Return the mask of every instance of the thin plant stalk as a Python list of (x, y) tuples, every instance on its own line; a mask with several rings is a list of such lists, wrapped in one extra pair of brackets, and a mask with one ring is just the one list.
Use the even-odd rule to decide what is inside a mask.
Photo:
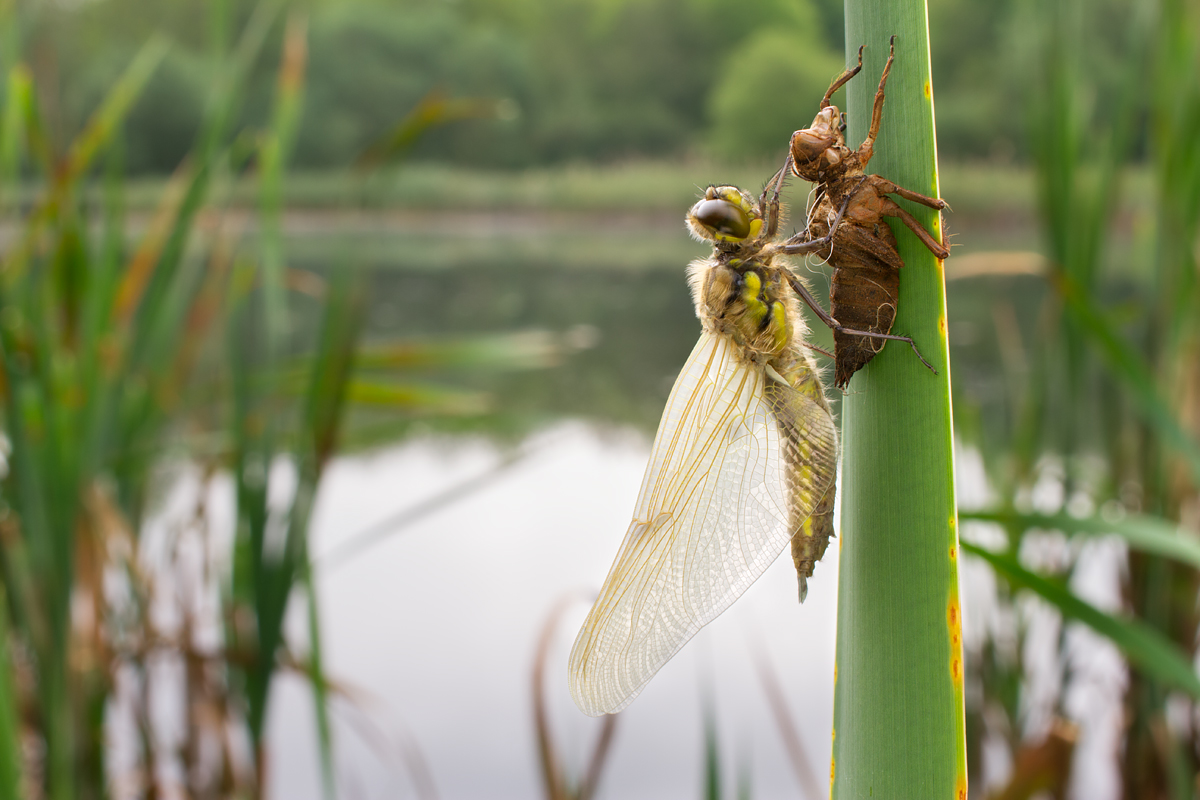
[[(843, 458), (838, 621), (831, 790), (834, 800), (873, 797), (920, 800), (933, 797), (967, 798), (961, 617), (958, 586), (958, 546), (944, 277), (941, 263), (902, 225), (893, 224), (904, 266), (893, 332), (911, 336), (938, 373), (931, 373), (906, 347), (889, 346), (853, 379), (843, 405)], [(847, 53), (866, 45), (863, 73), (848, 84), (848, 143), (855, 147), (866, 135), (878, 81), (894, 34), (896, 58), (886, 89), (882, 123), (870, 170), (917, 192), (939, 197), (926, 9), (924, 0), (851, 0), (846, 5)], [(939, 219), (933, 211), (899, 200), (936, 238), (942, 235)]]

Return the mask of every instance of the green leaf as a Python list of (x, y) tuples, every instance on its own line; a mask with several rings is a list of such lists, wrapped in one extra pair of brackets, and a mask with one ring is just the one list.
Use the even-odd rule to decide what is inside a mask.
[(479, 415), (487, 412), (490, 407), (488, 395), (431, 385), (406, 384), (389, 384), (356, 379), (349, 384), (347, 399), (358, 404), (383, 406), (403, 410), (410, 413), (429, 413), (443, 415)]
[(89, 168), (96, 153), (108, 143), (127, 115), (168, 51), (168, 41), (160, 35), (154, 35), (145, 43), (117, 82), (108, 93), (99, 108), (95, 111), (82, 132), (73, 142), (67, 156), (66, 168), (59, 178), (62, 183), (71, 183)]
[[(904, 264), (893, 333), (910, 336), (938, 372), (935, 376), (901, 342), (893, 342), (852, 379), (842, 406), (843, 454), (832, 780), (833, 800), (857, 800), (870, 797), (903, 800), (965, 797), (967, 780), (961, 618), (958, 596), (957, 530), (944, 280), (941, 264), (906, 227), (890, 219)], [(866, 136), (890, 38), (895, 35), (895, 54), (870, 170), (903, 187), (930, 196), (939, 196), (925, 0), (849, 0), (846, 5), (846, 49), (853, 62), (861, 44), (865, 46), (862, 72), (847, 83), (847, 145), (857, 147)], [(942, 235), (937, 212), (899, 200), (936, 239)], [(813, 580), (824, 580), (819, 564)]]
[[(36, 107), (36, 96), (28, 73), (20, 67), (15, 68), (10, 81), (10, 103), (18, 103), (27, 128), (27, 139), (32, 150), (41, 154), (44, 167), (53, 179), (53, 185), (24, 222), (20, 243), (5, 253), (6, 280), (11, 284), (21, 277), (43, 225), (61, 214), (64, 202), (88, 168), (99, 149), (108, 143), (168, 51), (165, 39), (154, 35), (141, 49), (72, 143), (65, 159), (61, 165), (54, 164), (45, 144)], [(4, 169), (15, 169), (17, 155), (15, 130), (5, 130), (5, 140)], [(10, 107), (6, 112), (5, 129), (10, 128), (12, 122), (8, 117), (15, 112)]]
[(305, 404), (305, 423), (311, 444), (315, 468), (319, 468), (334, 451), (341, 425), (350, 378), (354, 371), (357, 347), (365, 314), (365, 286), (356, 273), (343, 269), (336, 279), (327, 304), (316, 358), (313, 362)]
[(996, 553), (963, 541), (962, 550), (984, 559), (1000, 574), (1017, 586), (1029, 589), (1057, 608), (1066, 617), (1083, 623), (1110, 640), (1133, 663), (1150, 676), (1167, 685), (1183, 690), (1195, 698), (1200, 699), (1200, 681), (1188, 657), (1160, 632), (1136, 620), (1119, 617), (1100, 610), (1076, 596), (1061, 584), (1025, 569), (1008, 553)]
[(21, 796), (20, 766), (23, 760), (18, 712), (18, 705), (13, 678), (13, 655), (10, 650), (9, 610), (5, 595), (5, 587), (0, 586), (0, 800), (18, 800)]
[(454, 98), (446, 96), (442, 91), (434, 89), (419, 101), (410, 111), (388, 134), (369, 147), (357, 160), (356, 167), (367, 170), (405, 158), (425, 133), (432, 128), (458, 121), (502, 117), (512, 113), (510, 102), (484, 98)]
[(1027, 529), (1059, 530), (1069, 534), (1080, 534), (1096, 536), (1115, 535), (1123, 539), (1133, 548), (1144, 552), (1169, 558), (1200, 569), (1200, 542), (1169, 521), (1156, 517), (1133, 515), (1110, 519), (1101, 516), (1075, 517), (1065, 514), (1044, 515), (997, 511), (959, 512), (960, 519), (995, 523)]
[(0, 209), (4, 209), (15, 204), (22, 149), (22, 139), (26, 100), (32, 93), (32, 78), (27, 68), (22, 65), (17, 65), (10, 70), (7, 79), (3, 115), (0, 119)]
[[(545, 331), (530, 330), (516, 333), (481, 336), (457, 340), (406, 341), (371, 345), (364, 348), (356, 361), (360, 369), (441, 369), (448, 368), (496, 371), (548, 368), (559, 364), (564, 356), (571, 351), (588, 345), (585, 335), (567, 333), (559, 336)], [(586, 340), (581, 344), (568, 341), (571, 337)]]
[(1064, 274), (1054, 278), (1055, 285), (1067, 306), (1104, 359), (1109, 368), (1133, 398), (1136, 407), (1147, 424), (1154, 428), (1164, 443), (1176, 451), (1186, 460), (1195, 482), (1200, 483), (1200, 442), (1184, 428), (1169, 404), (1158, 390), (1156, 380), (1143, 358), (1114, 332), (1115, 327), (1109, 323), (1090, 296)]
[(711, 697), (705, 696), (703, 717), (704, 723), (704, 800), (721, 800), (722, 794), (719, 738), (715, 710)]

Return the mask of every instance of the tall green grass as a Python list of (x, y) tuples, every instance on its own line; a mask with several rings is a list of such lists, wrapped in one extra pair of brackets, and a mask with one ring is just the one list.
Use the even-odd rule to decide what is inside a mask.
[[(174, 639), (153, 623), (156, 588), (139, 559), (137, 538), (158, 461), (214, 394), (196, 388), (196, 366), (205, 358), (199, 343), (219, 333), (218, 315), (208, 306), (228, 275), (216, 258), (208, 263), (191, 253), (197, 216), (210, 197), (214, 179), (226, 167), (242, 77), (255, 60), (278, 12), (278, 3), (258, 5), (232, 54), (225, 58), (193, 159), (181, 167), (149, 233), (130, 251), (126, 243), (121, 170), (120, 126), (167, 51), (165, 40), (149, 40), (80, 133), (61, 154), (46, 135), (29, 71), (19, 62), (11, 66), (5, 98), (2, 147), (6, 196), (13, 198), (17, 178), (32, 175), (41, 188), (27, 210), (10, 201), (6, 218), (16, 236), (5, 253), (0, 283), (3, 429), (11, 444), (7, 476), (0, 488), (6, 508), (2, 570), (9, 601), (8, 669), (14, 670), (10, 700), (21, 722), (0, 736), (0, 745), (32, 738), (45, 744), (44, 760), (23, 759), (21, 746), (3, 753), (4, 764), (15, 764), (23, 788), (58, 799), (107, 796), (109, 783), (104, 732), (106, 709), (116, 696), (118, 667), (130, 664), (145, 687), (148, 660), (170, 651), (187, 661), (212, 659), (183, 628)], [(152, 786), (163, 754), (151, 729), (141, 736), (141, 762)], [(102, 206), (97, 213), (84, 200), (84, 187), (100, 157), (106, 161)], [(219, 699), (223, 712), (237, 715), (235, 695)], [(105, 584), (116, 579), (126, 599), (115, 599)], [(273, 665), (274, 650), (251, 663)], [(149, 710), (134, 713), (149, 728)], [(92, 217), (101, 218), (99, 234), (93, 233)], [(284, 596), (291, 587), (271, 585)]]
[[(963, 517), (1001, 523), (1008, 543), (1000, 552), (964, 544), (1003, 577), (1001, 603), (1010, 604), (1016, 592), (1032, 591), (1067, 619), (1083, 623), (1110, 640), (1129, 661), (1130, 679), (1124, 699), (1126, 726), (1118, 760), (1124, 796), (1181, 799), (1194, 797), (1198, 741), (1194, 730), (1167, 724), (1168, 702), (1200, 702), (1200, 682), (1195, 669), (1195, 598), (1199, 581), (1194, 510), (1200, 494), (1200, 425), (1195, 408), (1200, 375), (1200, 294), (1196, 257), (1200, 218), (1200, 161), (1195, 144), (1200, 138), (1200, 8), (1189, 2), (1119, 5), (1118, 39), (1076, 0), (1058, 0), (1027, 10), (1028, 47), (1043, 90), (1031, 100), (1031, 134), (1039, 184), (1038, 208), (1050, 261), (1048, 299), (1038, 328), (1006, 343), (1028, 364), (1029, 375), (1007, 375), (1011, 385), (1024, 385), (1004, 442), (980, 441), (1001, 506)], [(1075, 554), (1086, 537), (1121, 536), (1130, 551), (1118, 612), (1103, 611), (1073, 592), (1074, 557), (1059, 574), (1041, 574), (1022, 563), (1023, 548), (1049, 530), (1068, 537)], [(990, 643), (974, 659), (983, 676), (979, 701), (971, 710), (973, 732), (1007, 738), (1014, 751), (1022, 746), (1021, 696), (1025, 679), (1019, 659)], [(1107, 255), (1118, 220), (1116, 214), (1133, 168), (1151, 173), (1153, 189), (1134, 211), (1139, 230), (1130, 263), (1114, 263)], [(1123, 64), (1123, 93), (1100, 106), (1088, 104), (1098, 61)], [(1063, 499), (1061, 508), (1031, 508), (1028, 499), (1038, 486), (1056, 485)], [(1056, 656), (1063, 686), (1054, 711), (1060, 714), (1072, 677), (1064, 639)], [(984, 707), (1008, 712), (1007, 733), (985, 722)], [(1126, 286), (1123, 308), (1112, 308), (1115, 283)], [(1057, 766), (1064, 782), (1070, 759)], [(1013, 785), (1027, 779), (1018, 768)]]
[[(281, 0), (260, 0), (235, 36), (228, 2), (211, 3), (213, 92), (193, 151), (171, 178), (140, 241), (130, 242), (121, 127), (170, 46), (151, 37), (69, 145), (57, 150), (38, 107), (39, 87), (6, 36), (6, 81), (0, 107), (0, 212), (7, 242), (0, 258), (0, 457), (0, 797), (99, 798), (120, 791), (155, 796), (175, 788), (193, 797), (264, 797), (266, 730), (272, 684), (282, 669), (304, 674), (312, 687), (326, 796), (335, 794), (329, 683), (320, 658), (321, 631), (307, 537), (324, 468), (348, 439), (374, 443), (398, 425), (347, 431), (348, 405), (361, 400), (397, 420), (448, 413), (479, 413), (481, 393), (414, 384), (415, 376), (457, 367), (530, 368), (554, 363), (563, 349), (542, 339), (490, 338), (458, 342), (363, 342), (365, 272), (340, 268), (327, 279), (289, 269), (282, 230), (287, 166), (303, 108), (306, 35), (301, 13), (281, 20)], [(170, 473), (184, 463), (198, 476), (200, 496), (192, 517), (173, 522), (164, 542), (143, 542), (143, 528)], [(271, 116), (262, 130), (241, 130), (245, 77), (275, 35), (283, 38)], [(205, 492), (222, 475), (232, 476), (236, 509), (231, 550), (220, 553)], [(226, 214), (235, 184), (256, 180), (258, 240), (242, 242)], [(289, 604), (298, 597), (307, 601), (308, 651), (296, 652), (283, 633)], [(151, 711), (151, 695), (172, 690), (185, 733), (170, 739)], [(105, 736), (111, 722), (134, 752), (131, 765), (113, 763)], [(303, 305), (320, 323), (298, 323), (296, 285), (314, 296)], [(154, 675), (162, 662), (180, 667), (181, 684), (165, 684)], [(19, 29), (12, 6), (0, 4), (0, 30)], [(280, 470), (296, 475), (290, 491), (281, 492)], [(413, 128), (418, 133), (441, 120), (425, 114)], [(178, 611), (174, 622), (163, 622), (164, 604)]]

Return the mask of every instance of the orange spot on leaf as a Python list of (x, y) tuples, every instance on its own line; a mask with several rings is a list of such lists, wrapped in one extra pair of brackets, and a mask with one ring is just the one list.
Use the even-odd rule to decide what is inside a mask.
[(959, 604), (956, 593), (953, 593), (947, 607), (947, 619), (948, 631), (951, 649), (951, 667), (952, 679), (956, 685), (961, 685), (963, 677), (961, 659), (961, 617)]
[(951, 546), (949, 549), (949, 557), (952, 562), (956, 560), (956, 554), (957, 550), (955, 546)]
[(932, 99), (932, 90), (930, 81), (924, 81), (923, 90), (924, 94), (927, 99)]

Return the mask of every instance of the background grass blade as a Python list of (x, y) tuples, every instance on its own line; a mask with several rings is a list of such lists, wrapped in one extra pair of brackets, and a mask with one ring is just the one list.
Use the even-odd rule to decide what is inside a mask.
[(146, 42), (117, 82), (110, 90), (101, 106), (94, 112), (87, 125), (73, 143), (67, 155), (64, 167), (57, 177), (61, 184), (72, 183), (89, 169), (96, 155), (112, 138), (168, 52), (168, 41), (160, 35), (154, 35)]
[(1158, 432), (1162, 442), (1177, 452), (1185, 459), (1192, 474), (1192, 481), (1200, 484), (1200, 441), (1185, 429), (1177, 416), (1156, 388), (1156, 382), (1144, 359), (1116, 335), (1113, 324), (1107, 322), (1091, 297), (1066, 276), (1062, 275), (1055, 280), (1056, 287), (1083, 333), (1096, 348), (1120, 383), (1132, 397), (1143, 419)]
[(2, 119), (0, 119), (0, 211), (6, 211), (16, 200), (24, 124), (24, 107), (31, 92), (32, 77), (24, 65), (13, 65), (4, 75), (6, 81)]
[(998, 572), (1015, 585), (1033, 591), (1055, 607), (1066, 617), (1082, 622), (1111, 641), (1135, 664), (1149, 675), (1167, 685), (1183, 690), (1194, 698), (1200, 698), (1200, 681), (1190, 660), (1168, 639), (1150, 626), (1132, 619), (1123, 619), (1102, 611), (1077, 597), (1061, 584), (1025, 569), (1011, 555), (992, 552), (979, 546), (963, 542), (963, 550), (984, 559)]
[(0, 800), (18, 800), (21, 796), (21, 765), (23, 758), (17, 699), (15, 691), (12, 668), (13, 662), (9, 624), (9, 609), (4, 585), (0, 585)]
[[(957, 531), (944, 281), (941, 265), (903, 225), (893, 225), (904, 261), (894, 333), (908, 334), (939, 372), (932, 375), (908, 349), (891, 345), (853, 378), (843, 405), (843, 458), (832, 790), (834, 800), (880, 797), (917, 800), (967, 797), (962, 648), (957, 573)], [(864, 70), (848, 84), (848, 143), (856, 147), (868, 130), (873, 99), (888, 51), (889, 37), (896, 35), (896, 54), (871, 170), (907, 188), (932, 196), (939, 196), (925, 1), (851, 0), (846, 5), (846, 53), (854, 53), (865, 43)], [(942, 234), (935, 212), (906, 205), (936, 238)]]
[(703, 774), (703, 800), (721, 800), (723, 794), (719, 732), (714, 702), (711, 695), (711, 690), (705, 690), (702, 706), (704, 749)]
[(755, 654), (756, 671), (774, 719), (794, 774), (806, 800), (816, 800), (822, 796), (821, 786), (813, 770), (799, 733), (799, 729), (790, 711), (782, 686), (765, 650), (760, 647)]
[(1185, 532), (1177, 525), (1163, 519), (1141, 515), (1131, 515), (1110, 520), (1103, 517), (1074, 517), (1067, 514), (1026, 514), (1002, 511), (988, 512), (960, 512), (960, 520), (994, 522), (1009, 528), (1028, 529), (1059, 530), (1069, 534), (1080, 534), (1100, 536), (1115, 535), (1125, 540), (1130, 547), (1144, 552), (1173, 559), (1200, 569), (1200, 541)]
[(325, 465), (337, 448), (346, 402), (346, 388), (353, 369), (365, 314), (366, 294), (362, 279), (355, 273), (345, 270), (338, 274), (327, 302), (326, 313), (305, 405), (304, 422), (309, 445), (301, 456), (301, 484), (307, 503), (293, 518), (296, 529), (293, 533), (301, 550), (299, 568), (308, 593), (308, 630), (310, 646), (311, 681), (322, 765), (323, 787), (327, 799), (335, 796), (332, 729), (329, 718), (321, 644), (322, 639), (317, 594), (308, 542), (308, 522), (314, 497)]
[(506, 104), (489, 98), (459, 98), (447, 96), (444, 92), (435, 89), (426, 94), (388, 134), (374, 143), (363, 152), (356, 161), (356, 167), (363, 171), (373, 170), (387, 163), (403, 160), (427, 131), (452, 122), (495, 117), (504, 112)]

